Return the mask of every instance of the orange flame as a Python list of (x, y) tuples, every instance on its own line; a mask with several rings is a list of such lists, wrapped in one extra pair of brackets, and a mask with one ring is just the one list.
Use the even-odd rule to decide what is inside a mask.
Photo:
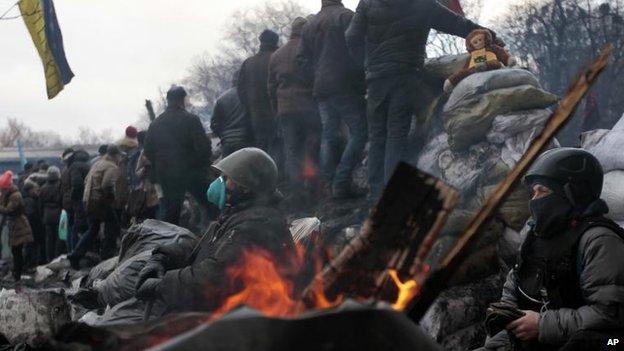
[(399, 290), (398, 295), (396, 301), (392, 306), (395, 310), (399, 311), (403, 311), (407, 309), (408, 305), (412, 300), (419, 292), (419, 286), (416, 280), (410, 280), (406, 282), (401, 281), (396, 270), (391, 269), (387, 272)]

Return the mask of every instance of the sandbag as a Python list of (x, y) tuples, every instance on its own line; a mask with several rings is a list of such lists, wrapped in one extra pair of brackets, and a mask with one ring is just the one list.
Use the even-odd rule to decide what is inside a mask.
[(487, 135), (488, 142), (499, 144), (504, 144), (507, 140), (527, 131), (537, 130), (541, 131), (552, 113), (551, 109), (538, 109), (534, 110), (529, 110), (514, 112), (497, 116), (493, 120), (491, 129)]
[(142, 252), (155, 249), (159, 246), (189, 241), (196, 242), (197, 238), (193, 233), (186, 229), (172, 224), (151, 219), (148, 219), (142, 223), (131, 227), (123, 237), (121, 243), (121, 248), (119, 258), (119, 263), (122, 263), (128, 259)]
[(145, 265), (152, 254), (152, 250), (147, 250), (127, 260), (119, 265), (106, 279), (94, 283), (94, 288), (99, 294), (100, 300), (111, 307), (135, 296), (135, 287), (138, 280), (138, 274)]
[(609, 172), (615, 170), (624, 170), (624, 153), (620, 151), (624, 149), (624, 130), (614, 130), (612, 131), (600, 130), (583, 133), (581, 137), (582, 143), (582, 148), (594, 155), (600, 162), (605, 172)]
[(624, 221), (624, 170), (610, 171), (605, 176), (602, 194), (601, 197), (608, 205), (610, 210), (606, 217), (615, 221), (618, 222)]
[(438, 166), (444, 181), (464, 194), (472, 191), (477, 186), (480, 179), (487, 174), (486, 170), (494, 165), (499, 160), (500, 150), (491, 144), (481, 143), (470, 147), (468, 153), (459, 153), (449, 149), (441, 153), (438, 157)]
[(481, 95), (476, 95), (460, 101), (452, 105), (448, 103), (444, 106), (443, 117), (445, 130), (449, 135), (449, 143), (452, 150), (458, 151), (465, 150), (470, 146), (486, 140), (487, 135), (491, 129), (493, 120), (496, 116), (514, 111), (545, 108), (557, 102), (558, 97), (531, 85), (522, 85), (520, 86), (493, 90)]
[(440, 154), (449, 149), (448, 138), (448, 134), (444, 133), (441, 133), (431, 139), (424, 147), (418, 157), (417, 164), (417, 168), (423, 171), (436, 176), (440, 177), (440, 171), (438, 165), (438, 161)]
[(44, 345), (59, 329), (62, 325), (70, 321), (70, 308), (63, 290), (50, 290), (28, 291), (17, 293), (13, 290), (4, 290), (0, 291), (0, 332), (11, 344), (26, 343), (31, 346), (36, 347)]
[(448, 100), (447, 105), (451, 109), (462, 104), (463, 101), (494, 90), (520, 86), (529, 85), (537, 88), (541, 88), (537, 77), (527, 70), (512, 68), (514, 69), (503, 69), (477, 73), (469, 76), (463, 80), (455, 87)]

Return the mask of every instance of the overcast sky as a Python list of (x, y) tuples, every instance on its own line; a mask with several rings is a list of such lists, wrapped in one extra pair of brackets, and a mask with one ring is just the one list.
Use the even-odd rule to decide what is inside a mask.
[[(144, 110), (143, 103), (145, 98), (156, 98), (160, 86), (164, 89), (184, 76), (186, 69), (198, 55), (214, 47), (224, 21), (233, 10), (260, 2), (255, 0), (56, 0), (55, 5), (63, 35), (68, 60), (76, 76), (60, 95), (51, 101), (47, 100), (42, 65), (22, 20), (0, 21), (0, 124), (4, 124), (7, 117), (15, 117), (38, 130), (53, 130), (65, 136), (72, 136), (80, 126), (89, 126), (97, 130), (113, 128), (122, 132), (126, 125), (133, 123)], [(504, 10), (500, 0), (485, 0), (487, 11), (485, 22)], [(313, 12), (319, 9), (320, 1), (302, 0)], [(9, 7), (17, 0), (0, 0), (0, 14)], [(345, 5), (354, 9), (358, 0), (344, 0)]]

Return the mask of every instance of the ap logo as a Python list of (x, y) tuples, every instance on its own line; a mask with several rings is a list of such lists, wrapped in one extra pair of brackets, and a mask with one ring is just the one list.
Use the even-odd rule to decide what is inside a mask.
[(607, 343), (608, 346), (615, 346), (619, 343), (619, 339), (609, 339)]

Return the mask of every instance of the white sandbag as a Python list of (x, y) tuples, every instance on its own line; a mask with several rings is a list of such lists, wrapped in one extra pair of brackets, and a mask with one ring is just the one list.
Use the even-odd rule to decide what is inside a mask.
[(438, 160), (438, 166), (441, 172), (442, 179), (448, 184), (464, 193), (473, 190), (481, 176), (485, 175), (485, 170), (499, 160), (500, 154), (500, 150), (491, 144), (485, 143), (481, 143), (476, 145), (471, 146), (468, 153), (458, 153), (451, 150), (446, 150), (439, 155)]
[(594, 155), (600, 162), (605, 172), (609, 172), (613, 170), (624, 170), (624, 147), (624, 130), (617, 130), (607, 132), (603, 130), (595, 131), (584, 133), (582, 137), (582, 147), (586, 150)]
[(605, 175), (603, 189), (601, 197), (607, 204), (610, 210), (606, 217), (611, 219), (617, 222), (624, 221), (624, 170), (617, 170), (609, 172)]
[(427, 144), (423, 149), (419, 156), (417, 163), (418, 169), (433, 175), (439, 176), (438, 160), (441, 154), (445, 151), (449, 149), (448, 139), (448, 135), (445, 133), (441, 133), (430, 140)]
[(510, 138), (514, 137), (519, 134), (535, 129), (542, 130), (550, 116), (552, 112), (550, 109), (539, 109), (535, 110), (529, 110), (513, 112), (495, 117), (492, 123), (491, 129), (487, 135), (487, 140), (492, 143), (503, 144)]
[(450, 109), (459, 104), (466, 99), (489, 92), (493, 90), (525, 85), (529, 85), (537, 88), (541, 88), (537, 77), (527, 70), (519, 69), (502, 69), (478, 73), (471, 75), (460, 82), (454, 89), (449, 98), (447, 104)]
[(613, 131), (624, 130), (624, 114), (623, 114), (620, 119), (612, 129)]

